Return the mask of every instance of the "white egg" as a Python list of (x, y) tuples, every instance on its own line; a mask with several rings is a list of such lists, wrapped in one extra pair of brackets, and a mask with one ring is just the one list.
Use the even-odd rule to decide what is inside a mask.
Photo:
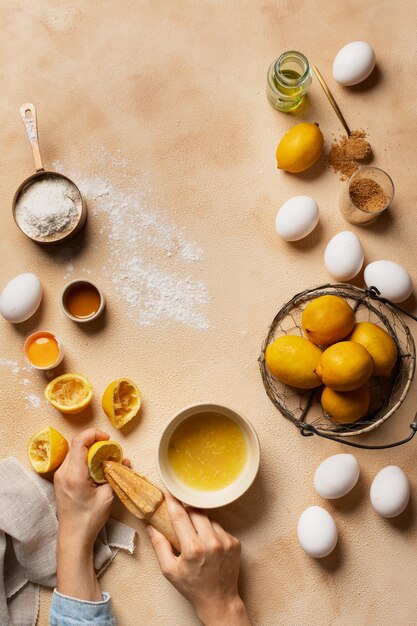
[(373, 48), (368, 42), (356, 41), (348, 44), (339, 50), (333, 62), (333, 77), (339, 83), (345, 86), (350, 86), (358, 84), (367, 78), (371, 73), (375, 66), (375, 54)]
[(37, 276), (32, 273), (24, 273), (15, 277), (7, 283), (0, 295), (0, 314), (8, 321), (14, 323), (19, 323), (27, 320), (35, 313), (39, 306), (42, 298), (42, 289), (41, 284)]
[(368, 287), (375, 286), (380, 292), (381, 296), (386, 298), (394, 302), (401, 302), (409, 297), (413, 288), (411, 278), (407, 271), (400, 265), (388, 260), (379, 260), (367, 265), (364, 272), (364, 278), (365, 282)]
[(336, 454), (324, 460), (317, 468), (314, 477), (314, 485), (315, 489), (320, 496), (329, 499), (334, 499), (339, 498), (347, 494), (354, 487), (358, 480), (360, 472), (359, 465), (356, 459), (352, 454)]
[(311, 506), (304, 511), (301, 515), (298, 522), (297, 532), (299, 541), (306, 553), (315, 558), (322, 558), (330, 554), (336, 546), (338, 537), (337, 528), (332, 516), (324, 509), (318, 506)]
[(331, 275), (338, 280), (345, 281), (352, 279), (359, 273), (364, 261), (364, 253), (360, 241), (356, 235), (350, 231), (342, 231), (333, 237), (327, 244), (324, 255), (324, 261), (326, 268)]
[(301, 195), (289, 199), (281, 206), (277, 214), (275, 222), (276, 230), (280, 237), (286, 241), (296, 241), (305, 237), (313, 231), (318, 222), (319, 216), (319, 210), (317, 202), (312, 197)]
[(370, 491), (370, 496), (371, 502), (374, 508), (382, 517), (389, 518), (395, 517), (401, 514), (407, 506), (410, 495), (410, 487), (406, 474), (397, 466), (387, 466), (380, 471), (373, 480)]

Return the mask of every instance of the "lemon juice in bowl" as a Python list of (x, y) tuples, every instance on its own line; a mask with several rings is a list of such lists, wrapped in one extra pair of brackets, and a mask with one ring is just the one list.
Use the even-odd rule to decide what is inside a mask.
[(260, 460), (260, 450), (259, 443), (255, 430), (249, 420), (236, 411), (222, 405), (204, 403), (185, 407), (169, 421), (162, 433), (159, 444), (157, 460), (159, 474), (166, 487), (178, 499), (189, 505), (204, 508), (214, 508), (228, 504), (241, 496), (252, 484), (258, 471)]
[(189, 417), (177, 427), (170, 439), (168, 450), (168, 459), (175, 473), (179, 479), (189, 486), (199, 490), (208, 491), (224, 488), (233, 482), (243, 470), (247, 457), (247, 445), (242, 431), (238, 424), (229, 417), (213, 412), (207, 412)]

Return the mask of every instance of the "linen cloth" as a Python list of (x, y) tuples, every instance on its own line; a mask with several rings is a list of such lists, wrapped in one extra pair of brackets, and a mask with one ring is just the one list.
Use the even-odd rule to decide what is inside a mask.
[[(56, 547), (57, 521), (54, 488), (52, 484), (35, 473), (26, 469), (13, 456), (0, 460), (0, 626), (35, 626), (39, 607), (39, 584), (52, 588), (56, 586)], [(133, 553), (135, 531), (124, 524), (115, 520), (109, 519), (97, 538), (94, 549), (94, 565), (97, 572), (101, 573), (117, 554), (119, 547)]]

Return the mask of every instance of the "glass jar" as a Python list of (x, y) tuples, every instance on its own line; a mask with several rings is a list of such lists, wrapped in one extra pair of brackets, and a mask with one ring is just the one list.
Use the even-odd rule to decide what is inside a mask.
[(309, 88), (312, 81), (308, 59), (302, 53), (295, 51), (286, 51), (275, 61), (271, 65), (267, 73), (267, 85), (266, 89), (267, 97), (271, 106), (280, 111), (287, 112), (293, 111), (300, 106)]
[(365, 166), (356, 171), (351, 177), (348, 182), (343, 188), (339, 197), (339, 209), (344, 219), (350, 223), (363, 225), (369, 224), (375, 220), (388, 208), (394, 197), (394, 185), (392, 180), (388, 174), (379, 168), (369, 166)]

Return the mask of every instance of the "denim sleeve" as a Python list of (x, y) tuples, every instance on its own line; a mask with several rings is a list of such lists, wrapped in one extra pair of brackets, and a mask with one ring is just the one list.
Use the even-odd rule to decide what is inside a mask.
[(61, 594), (55, 590), (53, 594), (49, 618), (50, 626), (81, 626), (85, 625), (104, 626), (116, 626), (116, 622), (113, 615), (111, 604), (110, 595), (104, 591), (102, 601), (96, 602), (81, 600)]

